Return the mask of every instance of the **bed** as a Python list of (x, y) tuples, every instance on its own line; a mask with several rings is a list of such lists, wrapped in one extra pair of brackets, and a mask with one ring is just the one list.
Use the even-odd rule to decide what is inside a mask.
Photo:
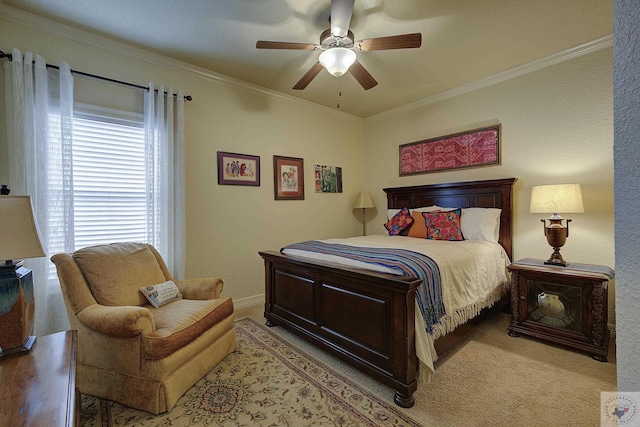
[[(265, 263), (265, 317), (269, 326), (279, 325), (297, 334), (371, 376), (395, 389), (394, 402), (401, 407), (414, 406), (413, 393), (417, 390), (419, 361), (416, 349), (416, 324), (420, 316), (416, 316), (416, 290), (422, 285), (422, 280), (413, 276), (393, 274), (344, 265), (324, 260), (284, 254), (276, 251), (259, 252)], [(433, 205), (464, 208), (476, 207), (501, 209), (498, 241), (508, 258), (512, 260), (512, 188), (515, 178), (391, 188), (385, 188), (388, 209), (415, 208)]]

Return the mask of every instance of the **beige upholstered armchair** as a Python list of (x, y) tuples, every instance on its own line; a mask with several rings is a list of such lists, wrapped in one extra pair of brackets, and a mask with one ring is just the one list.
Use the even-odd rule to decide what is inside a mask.
[[(182, 394), (236, 348), (232, 300), (228, 297), (220, 297), (224, 283), (218, 278), (174, 281), (159, 253), (151, 245), (138, 243), (116, 243), (80, 249), (72, 254), (57, 254), (50, 258), (56, 266), (71, 327), (78, 331), (77, 372), (77, 384), (80, 392), (106, 399), (156, 414), (170, 410)], [(171, 301), (155, 308), (140, 291), (140, 287), (151, 287), (171, 280), (179, 290)], [(165, 286), (173, 287), (170, 281)]]

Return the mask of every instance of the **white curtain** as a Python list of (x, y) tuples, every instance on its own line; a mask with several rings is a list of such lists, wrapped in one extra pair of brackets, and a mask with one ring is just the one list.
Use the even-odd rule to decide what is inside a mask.
[(183, 91), (179, 90), (175, 96), (172, 88), (168, 89), (166, 95), (164, 86), (160, 85), (155, 91), (153, 83), (149, 83), (148, 91), (145, 95), (144, 113), (145, 121), (145, 135), (147, 151), (147, 163), (146, 167), (149, 198), (147, 204), (148, 242), (154, 245), (162, 255), (169, 269), (177, 280), (184, 278), (185, 229), (184, 204), (184, 101)]
[[(56, 253), (75, 251), (74, 222), (72, 134), (73, 114), (73, 79), (69, 65), (63, 62), (59, 70), (47, 69), (46, 62), (42, 57), (14, 49), (12, 53), (12, 61), (4, 60), (9, 158), (9, 187), (14, 195), (31, 195), (35, 215), (48, 253), (46, 258), (25, 260), (25, 267), (32, 269), (35, 286), (35, 335), (42, 335), (68, 329), (69, 325), (55, 269), (48, 257)], [(170, 87), (166, 96), (161, 85), (156, 93), (151, 83), (145, 97), (145, 121), (147, 186), (148, 241), (159, 250), (176, 279), (184, 278), (185, 228), (184, 215), (184, 96), (180, 90), (175, 97)]]
[(46, 248), (47, 257), (25, 260), (25, 267), (32, 269), (35, 287), (35, 335), (41, 335), (68, 329), (68, 321), (55, 271), (49, 257), (55, 253), (74, 250), (72, 203), (72, 157), (71, 153), (73, 110), (73, 79), (68, 63), (60, 63), (60, 70), (47, 69), (45, 60), (41, 57), (28, 52), (23, 55), (18, 49), (12, 49), (12, 61), (4, 60), (9, 160), (9, 187), (13, 195), (31, 195), (35, 216)]

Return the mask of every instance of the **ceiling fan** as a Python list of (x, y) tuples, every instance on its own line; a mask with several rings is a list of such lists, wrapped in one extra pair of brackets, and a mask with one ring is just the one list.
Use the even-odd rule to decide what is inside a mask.
[(396, 49), (420, 48), (422, 39), (421, 33), (415, 33), (367, 39), (355, 41), (354, 35), (349, 28), (355, 0), (331, 0), (330, 23), (331, 27), (320, 34), (320, 44), (270, 41), (258, 41), (255, 47), (259, 49), (279, 49), (323, 51), (319, 57), (319, 61), (314, 64), (293, 87), (294, 90), (302, 90), (325, 68), (334, 76), (339, 77), (349, 71), (365, 90), (375, 87), (378, 83), (364, 67), (358, 62), (356, 52)]

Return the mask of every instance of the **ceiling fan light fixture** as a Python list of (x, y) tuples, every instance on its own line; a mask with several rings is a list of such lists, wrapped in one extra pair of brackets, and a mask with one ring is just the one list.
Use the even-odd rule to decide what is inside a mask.
[(326, 70), (335, 77), (339, 77), (346, 73), (351, 65), (356, 61), (356, 54), (353, 50), (341, 47), (336, 47), (325, 50), (319, 55), (319, 61)]

